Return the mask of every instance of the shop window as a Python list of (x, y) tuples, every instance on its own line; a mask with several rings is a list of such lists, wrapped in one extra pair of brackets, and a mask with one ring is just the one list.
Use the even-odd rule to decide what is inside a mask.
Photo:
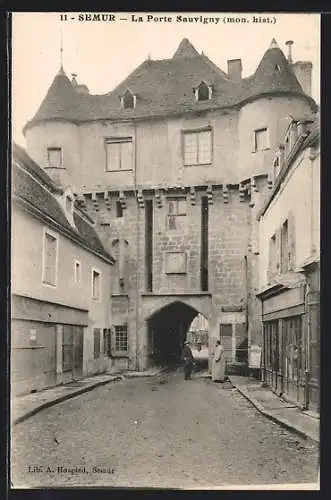
[(95, 328), (94, 331), (94, 359), (99, 359), (100, 357), (100, 345), (101, 341), (100, 334), (100, 328)]
[(201, 131), (189, 131), (183, 133), (184, 161), (184, 165), (187, 166), (209, 164), (212, 162), (212, 130), (203, 130)]
[(167, 218), (166, 222), (168, 230), (178, 230), (180, 231), (184, 229), (186, 220), (187, 212), (187, 206), (186, 197), (182, 197), (178, 198), (167, 198)]

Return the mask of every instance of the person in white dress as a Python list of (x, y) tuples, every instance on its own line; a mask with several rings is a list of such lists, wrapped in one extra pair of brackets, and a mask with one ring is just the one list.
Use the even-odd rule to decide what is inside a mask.
[(217, 382), (224, 382), (225, 378), (225, 363), (224, 348), (221, 344), (220, 340), (217, 340), (214, 355), (212, 366), (212, 381)]

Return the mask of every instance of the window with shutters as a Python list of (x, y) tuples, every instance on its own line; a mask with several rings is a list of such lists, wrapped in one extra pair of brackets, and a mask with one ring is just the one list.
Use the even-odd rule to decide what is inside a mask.
[(125, 171), (132, 170), (133, 162), (133, 152), (132, 137), (124, 137), (122, 138), (112, 138), (106, 139), (105, 143), (106, 153), (106, 171)]
[(275, 234), (270, 238), (269, 245), (269, 278), (271, 278), (276, 275), (277, 269), (277, 255), (276, 238), (276, 234)]
[(267, 128), (260, 128), (262, 129), (255, 130), (254, 133), (254, 147), (253, 152), (257, 152), (269, 149), (269, 133)]
[(167, 198), (167, 213), (166, 226), (168, 230), (182, 230), (185, 228), (187, 212), (187, 204), (186, 197), (179, 197), (175, 198)]
[(290, 267), (289, 264), (289, 241), (288, 224), (288, 220), (286, 219), (281, 228), (281, 255), (280, 264), (281, 272), (284, 273), (288, 272)]
[(189, 166), (209, 164), (212, 162), (212, 132), (209, 128), (205, 130), (195, 131), (189, 131), (183, 132), (183, 147), (184, 165)]
[(107, 328), (105, 329), (103, 329), (103, 340), (104, 356), (111, 357), (111, 330)]
[(48, 168), (63, 168), (62, 148), (58, 147), (50, 147), (48, 148), (47, 149), (47, 162)]
[(45, 230), (44, 233), (43, 256), (43, 263), (42, 282), (47, 285), (56, 286), (57, 278), (57, 271), (58, 249), (58, 236), (48, 230)]
[(94, 331), (94, 359), (99, 359), (100, 357), (101, 338), (101, 329), (99, 328), (95, 328)]

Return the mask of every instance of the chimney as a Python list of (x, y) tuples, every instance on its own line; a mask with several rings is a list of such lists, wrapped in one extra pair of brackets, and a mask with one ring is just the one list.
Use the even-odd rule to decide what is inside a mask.
[(311, 96), (312, 86), (312, 63), (308, 61), (297, 61), (296, 63), (292, 64), (292, 68), (295, 74), (295, 75), (301, 86), (303, 91), (308, 95)]
[(241, 59), (232, 59), (234, 60), (229, 60), (227, 61), (228, 67), (228, 76), (233, 80), (237, 82), (239, 82), (242, 78), (242, 63)]
[(288, 48), (288, 56), (287, 58), (289, 63), (291, 64), (293, 63), (292, 52), (292, 47), (294, 42), (291, 40), (289, 40), (285, 42), (285, 44)]

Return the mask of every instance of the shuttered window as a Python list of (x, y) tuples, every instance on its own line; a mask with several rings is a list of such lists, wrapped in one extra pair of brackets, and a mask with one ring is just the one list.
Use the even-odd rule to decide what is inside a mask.
[(96, 359), (100, 358), (100, 348), (101, 340), (100, 336), (101, 332), (100, 328), (95, 328), (94, 331), (94, 359)]
[(57, 246), (58, 240), (56, 236), (45, 231), (44, 236), (44, 244), (43, 267), (43, 273), (42, 282), (49, 285), (56, 286), (57, 262)]

